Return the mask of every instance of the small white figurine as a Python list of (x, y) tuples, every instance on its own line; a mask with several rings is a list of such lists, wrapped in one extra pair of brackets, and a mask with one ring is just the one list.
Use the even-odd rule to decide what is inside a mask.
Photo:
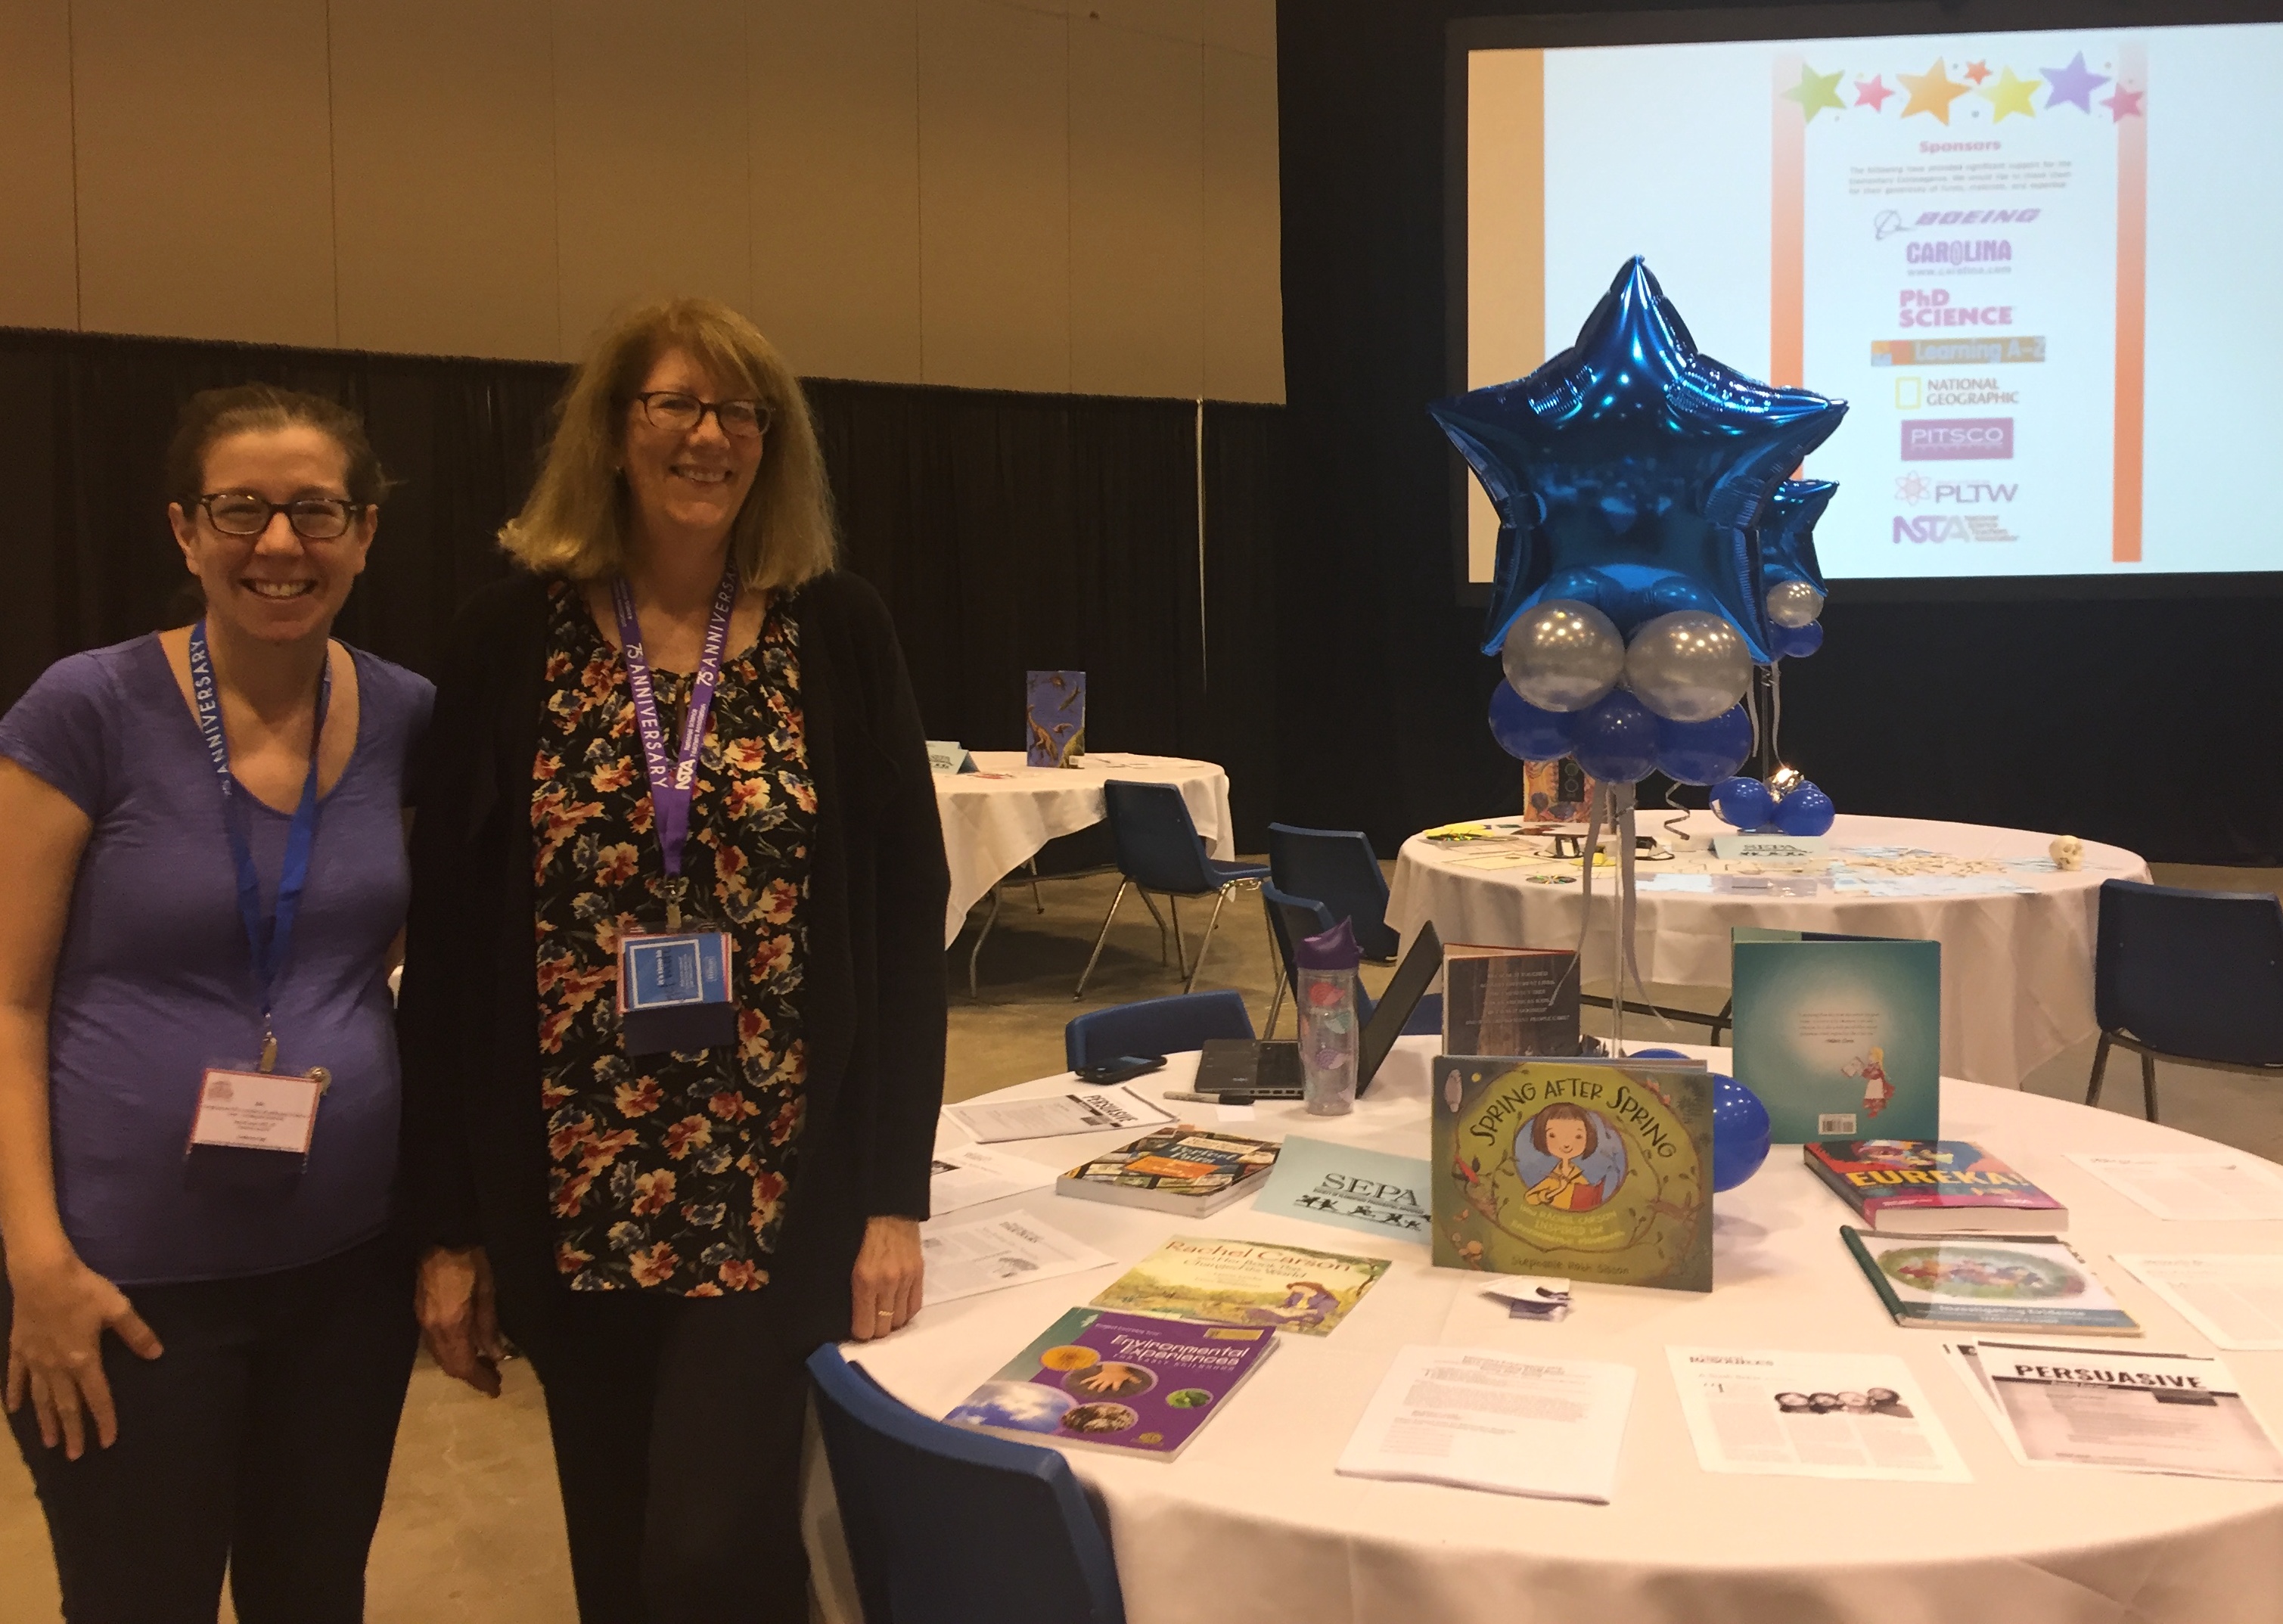
[(2062, 872), (2078, 872), (2083, 866), (2084, 849), (2082, 841), (2075, 835), (2064, 835), (2054, 839), (2050, 844), (2049, 852), (2057, 870)]

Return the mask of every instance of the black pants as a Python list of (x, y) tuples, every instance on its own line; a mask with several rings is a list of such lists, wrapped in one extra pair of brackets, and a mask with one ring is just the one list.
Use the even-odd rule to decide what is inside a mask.
[[(409, 1251), (385, 1239), (308, 1267), (241, 1279), (131, 1288), (127, 1294), (165, 1347), (159, 1359), (144, 1361), (106, 1333), (103, 1362), (118, 1413), (118, 1441), (105, 1450), (92, 1439), (78, 1462), (43, 1445), (29, 1401), (10, 1420), (48, 1521), (69, 1624), (214, 1624), (226, 1566), (242, 1624), (355, 1624), (363, 1617), (365, 1561), (380, 1509), (416, 1342)], [(0, 1278), (0, 1329), (10, 1322), (13, 1305)]]
[(627, 1290), (569, 1295), (526, 1348), (545, 1392), (581, 1624), (806, 1624), (807, 1565), (799, 1530), (800, 1460), (806, 1390), (804, 1348), (784, 1332), (775, 1293), (699, 1299)]

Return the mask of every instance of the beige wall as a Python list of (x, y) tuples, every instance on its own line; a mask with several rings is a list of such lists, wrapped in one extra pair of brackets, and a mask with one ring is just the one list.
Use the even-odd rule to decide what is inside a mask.
[(748, 309), (804, 374), (1028, 390), (1282, 400), (1274, 0), (0, 0), (0, 324), (522, 358), (571, 357), (612, 307), (657, 291), (702, 291)]

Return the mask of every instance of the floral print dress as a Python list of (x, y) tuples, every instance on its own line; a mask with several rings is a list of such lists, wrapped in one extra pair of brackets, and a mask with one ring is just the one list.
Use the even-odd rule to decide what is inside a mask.
[[(539, 1033), (557, 1270), (573, 1290), (646, 1289), (705, 1296), (766, 1286), (804, 1114), (803, 925), (816, 804), (800, 703), (797, 626), (773, 607), (752, 648), (725, 659), (696, 776), (683, 871), (689, 886), (684, 923), (729, 931), (740, 1032), (736, 1046), (629, 1058), (617, 1030), (617, 957), (619, 936), (631, 929), (663, 929), (663, 870), (626, 667), (573, 585), (554, 586), (531, 813), (534, 838)], [(652, 673), (670, 749), (691, 683), (690, 673)]]

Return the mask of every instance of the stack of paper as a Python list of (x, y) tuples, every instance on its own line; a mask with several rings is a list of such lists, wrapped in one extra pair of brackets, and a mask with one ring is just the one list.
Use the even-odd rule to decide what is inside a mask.
[(1124, 1087), (1106, 1090), (1035, 1098), (969, 1102), (946, 1107), (942, 1115), (961, 1125), (975, 1141), (986, 1144), (1149, 1126), (1173, 1121), (1172, 1115)]
[(1707, 1472), (1904, 1481), (1970, 1481), (1970, 1474), (1903, 1360), (1896, 1356), (1673, 1348), (1667, 1354), (1700, 1463)]
[(2283, 1219), (2283, 1177), (2272, 1165), (2245, 1153), (2216, 1150), (2212, 1152), (2139, 1154), (2068, 1153), (2071, 1160), (2161, 1218), (2178, 1221), (2236, 1221)]
[(927, 1302), (939, 1302), (1100, 1267), (1117, 1260), (1020, 1211), (995, 1219), (951, 1225), (935, 1220), (920, 1226)]
[(1413, 1346), (1401, 1349), (1337, 1465), (1339, 1473), (1357, 1477), (1429, 1482), (1517, 1495), (1607, 1504), (1611, 1500), (1635, 1376), (1629, 1365), (1523, 1359), (1507, 1350)]
[(2283, 1350), (2283, 1255), (2202, 1255), (2116, 1254), (2115, 1257), (2218, 1347), (2240, 1350)]

